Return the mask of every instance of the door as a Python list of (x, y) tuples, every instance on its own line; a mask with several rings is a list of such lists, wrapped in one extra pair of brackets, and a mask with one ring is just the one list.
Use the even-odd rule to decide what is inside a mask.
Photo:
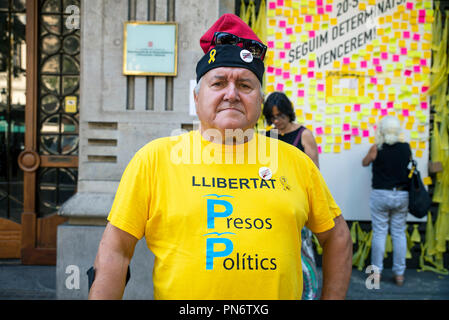
[(17, 159), (19, 154), (24, 148), (26, 89), (26, 10), (24, 2), (2, 0), (0, 4), (0, 258), (20, 258), (21, 252), (21, 216), (23, 208), (23, 174), (18, 165)]
[[(13, 16), (16, 2), (23, 5), (22, 14), (26, 16), (25, 28), (26, 58), (26, 102), (22, 107), (23, 111), (22, 126), (16, 129), (17, 116), (13, 119), (11, 110), (9, 121), (3, 122), (18, 132), (16, 139), (22, 138), (22, 143), (9, 142), (8, 158), (5, 162), (11, 173), (1, 182), (11, 190), (15, 182), (19, 185), (17, 195), (8, 192), (10, 204), (14, 195), (21, 203), (18, 207), (20, 220), (17, 219), (17, 213), (12, 206), (8, 214), (3, 213), (0, 222), (0, 242), (2, 229), (10, 236), (15, 235), (15, 254), (8, 258), (17, 258), (17, 236), (20, 232), (20, 257), (23, 264), (56, 264), (56, 226), (66, 220), (56, 214), (61, 204), (76, 192), (78, 159), (79, 87), (79, 54), (80, 48), (79, 25), (73, 23), (73, 13), (79, 14), (80, 0), (0, 0), (0, 4), (8, 4), (8, 14)], [(13, 90), (6, 88), (7, 101), (5, 109), (12, 110), (14, 105)], [(16, 177), (14, 174), (14, 162), (19, 169)], [(11, 49), (10, 61), (17, 60)], [(14, 251), (9, 249), (0, 259)], [(16, 147), (20, 146), (19, 154), (14, 154)], [(10, 75), (15, 70), (10, 66)], [(8, 132), (10, 141), (13, 136)], [(14, 127), (10, 124), (14, 120)]]

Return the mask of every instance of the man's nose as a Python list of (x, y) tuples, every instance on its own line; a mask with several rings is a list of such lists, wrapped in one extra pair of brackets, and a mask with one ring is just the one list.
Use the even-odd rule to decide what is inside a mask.
[(234, 85), (231, 81), (225, 89), (226, 90), (225, 93), (224, 100), (234, 101), (235, 100), (239, 100), (239, 94), (238, 89), (235, 84)]

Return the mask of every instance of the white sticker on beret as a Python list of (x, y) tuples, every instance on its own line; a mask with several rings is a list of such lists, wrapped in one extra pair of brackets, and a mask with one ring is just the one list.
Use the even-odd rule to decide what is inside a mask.
[(244, 49), (240, 51), (240, 56), (243, 61), (247, 63), (251, 63), (253, 60), (253, 56), (251, 52), (245, 49)]

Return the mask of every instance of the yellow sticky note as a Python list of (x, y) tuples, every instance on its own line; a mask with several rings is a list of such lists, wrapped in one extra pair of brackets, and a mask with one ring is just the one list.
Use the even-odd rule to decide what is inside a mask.
[(424, 177), (423, 180), (423, 184), (426, 185), (430, 185), (432, 184), (432, 180), (431, 177), (427, 176), (429, 177)]
[(374, 144), (375, 142), (375, 137), (371, 136), (369, 138), (369, 142), (370, 144)]
[(331, 134), (332, 132), (332, 128), (328, 126), (326, 126), (325, 129), (325, 134)]
[(334, 153), (340, 153), (341, 152), (341, 148), (340, 145), (334, 145)]
[(315, 139), (315, 140), (317, 144), (321, 144), (322, 142), (322, 136), (317, 136)]
[(309, 121), (313, 119), (313, 117), (312, 113), (306, 113), (306, 120), (310, 120)]
[(330, 153), (331, 151), (331, 145), (325, 145), (324, 148), (324, 152), (326, 153)]
[(418, 158), (421, 158), (423, 155), (423, 151), (421, 150), (416, 150), (416, 154), (414, 155)]
[(350, 150), (351, 148), (351, 143), (349, 142), (345, 142), (344, 145), (344, 149), (346, 150)]
[[(335, 143), (337, 144), (341, 144), (342, 142), (342, 137), (340, 136), (335, 136)], [(341, 132), (341, 127), (340, 130)]]
[(334, 137), (332, 136), (326, 136), (326, 143), (328, 144), (332, 144), (334, 140)]
[(361, 144), (362, 140), (363, 139), (359, 136), (355, 136), (355, 140), (354, 138), (356, 144)]
[(426, 142), (422, 141), (420, 141), (419, 144), (419, 149), (425, 149), (426, 147)]

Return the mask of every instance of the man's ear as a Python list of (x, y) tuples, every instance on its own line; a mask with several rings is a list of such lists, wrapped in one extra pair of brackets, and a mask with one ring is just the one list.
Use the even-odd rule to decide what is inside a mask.
[(195, 106), (197, 109), (198, 101), (198, 96), (195, 91), (196, 90), (193, 90), (193, 94)]

